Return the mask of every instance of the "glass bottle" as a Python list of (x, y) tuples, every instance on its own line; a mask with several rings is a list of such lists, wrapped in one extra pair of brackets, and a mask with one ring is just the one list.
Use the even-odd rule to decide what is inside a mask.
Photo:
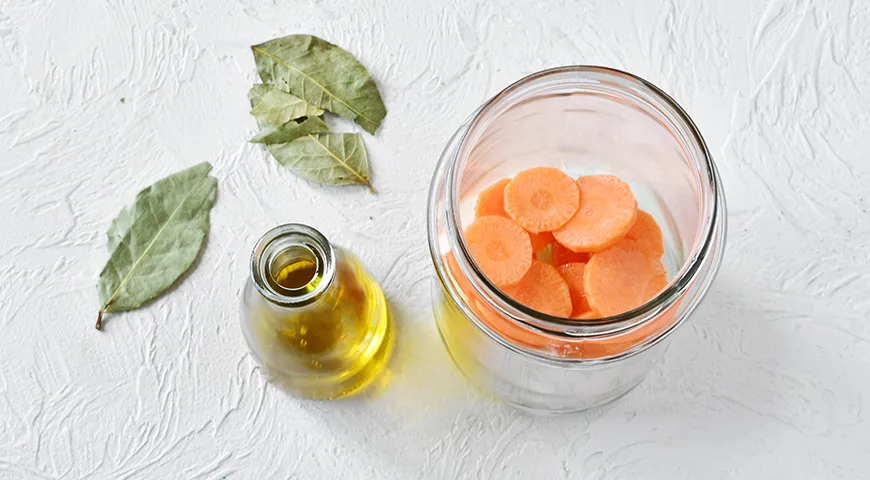
[[(613, 400), (638, 385), (662, 357), (669, 335), (688, 318), (708, 290), (721, 262), (725, 244), (727, 214), (724, 194), (717, 168), (696, 126), (681, 107), (665, 93), (643, 79), (621, 71), (592, 66), (569, 66), (538, 72), (516, 82), (484, 104), (451, 138), (435, 171), (430, 189), (428, 216), (429, 245), (438, 280), (433, 287), (433, 307), (441, 337), (458, 367), (471, 381), (509, 404), (536, 412), (552, 413), (582, 410)], [(468, 253), (462, 231), (474, 220), (474, 201), (482, 188), (536, 165), (559, 168), (573, 177), (602, 173), (615, 174), (630, 184), (640, 208), (652, 214), (663, 229), (666, 250), (662, 260), (669, 274), (669, 286), (645, 304), (613, 317), (586, 320), (554, 317), (525, 308), (488, 281)]]
[(348, 395), (364, 387), (377, 377), (388, 361), (392, 346), (391, 327), (386, 303), (382, 290), (356, 257), (349, 252), (333, 245), (317, 230), (302, 224), (285, 224), (272, 229), (261, 237), (251, 255), (250, 275), (242, 294), (241, 305), (241, 327), (248, 346), (275, 382), (296, 395), (320, 399), (334, 399)]

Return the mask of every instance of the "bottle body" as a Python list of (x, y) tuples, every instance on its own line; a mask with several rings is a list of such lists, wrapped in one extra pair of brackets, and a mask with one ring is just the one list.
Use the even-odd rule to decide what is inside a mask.
[[(387, 306), (382, 290), (356, 257), (348, 251), (329, 245), (329, 254), (309, 261), (322, 267), (309, 274), (304, 268), (306, 260), (293, 259), (294, 254), (277, 254), (266, 272), (277, 285), (251, 274), (241, 295), (241, 327), (246, 341), (259, 362), (263, 365), (273, 381), (292, 393), (309, 398), (332, 399), (348, 395), (367, 385), (380, 374), (389, 358), (392, 338)], [(291, 304), (270, 297), (272, 286), (281, 294), (280, 283), (296, 275), (297, 289), (307, 295), (317, 293), (307, 301)]]

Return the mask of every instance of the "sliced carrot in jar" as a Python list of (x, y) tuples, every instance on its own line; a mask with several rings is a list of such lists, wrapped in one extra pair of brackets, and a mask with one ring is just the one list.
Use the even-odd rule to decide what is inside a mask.
[(504, 291), (518, 302), (533, 310), (554, 316), (567, 317), (571, 314), (572, 309), (571, 296), (567, 283), (555, 268), (548, 264), (534, 260), (529, 270), (517, 285)]
[(581, 176), (576, 182), (580, 190), (580, 207), (574, 216), (563, 226), (553, 232), (557, 242), (575, 252), (599, 252), (621, 240), (636, 221), (637, 213), (637, 202), (629, 186), (617, 177), (610, 175)]
[(648, 213), (641, 210), (638, 210), (636, 219), (632, 227), (629, 229), (624, 238), (628, 240), (633, 240), (642, 251), (652, 258), (656, 259), (660, 259), (664, 253), (663, 238), (662, 231), (653, 217)]
[(565, 247), (557, 242), (552, 242), (552, 255), (553, 265), (557, 267), (570, 263), (584, 263), (588, 262), (590, 255), (584, 252), (575, 252)]
[(520, 172), (508, 183), (504, 190), (504, 209), (510, 217), (526, 230), (533, 233), (552, 231), (562, 226), (572, 218), (580, 206), (580, 193), (576, 182), (559, 169), (548, 167), (537, 167)]
[(498, 216), (483, 216), (475, 220), (465, 231), (465, 241), (471, 256), (484, 275), (494, 284), (500, 288), (517, 284), (523, 277), (529, 269), (532, 263), (532, 250), (531, 241), (528, 233), (510, 219)]
[[(675, 324), (682, 300), (676, 301), (673, 305), (656, 317), (641, 325), (626, 332), (601, 338), (590, 339), (584, 343), (583, 358), (598, 358), (621, 354), (648, 340), (661, 335)], [(593, 316), (589, 318), (597, 318)]]
[(548, 232), (537, 233), (533, 233), (529, 232), (533, 252), (538, 252), (544, 249), (553, 242), (553, 238), (552, 233)]
[(445, 262), (448, 268), (448, 271), (460, 290), (470, 299), (473, 291), (473, 289), (469, 281), (462, 273), (459, 267), (453, 252), (452, 251), (444, 255)]
[(584, 274), (584, 286), (587, 300), (592, 310), (599, 316), (610, 316), (620, 314), (638, 307), (653, 297), (667, 284), (666, 272), (660, 261), (650, 258), (638, 249), (625, 249), (618, 245), (592, 256), (586, 266)]
[(590, 311), (589, 305), (586, 299), (584, 280), (585, 263), (569, 263), (558, 267), (557, 270), (563, 278), (568, 286), (572, 304), (571, 318)]
[(504, 189), (512, 179), (502, 179), (481, 191), (477, 199), (475, 206), (475, 218), (492, 215), (506, 217), (508, 216), (504, 208)]

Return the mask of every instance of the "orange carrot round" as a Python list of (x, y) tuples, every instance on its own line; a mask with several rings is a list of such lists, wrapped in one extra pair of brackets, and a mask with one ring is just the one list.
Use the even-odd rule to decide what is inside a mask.
[(597, 252), (605, 249), (623, 238), (634, 223), (637, 216), (637, 202), (629, 186), (617, 177), (610, 175), (581, 176), (576, 182), (580, 190), (580, 207), (572, 218), (563, 226), (554, 232), (554, 238), (564, 246), (576, 252)]
[(452, 251), (447, 253), (444, 257), (449, 272), (459, 288), (468, 298), (472, 298), (473, 287), (468, 280), (462, 273), (459, 267), (453, 252)]
[(571, 318), (575, 318), (581, 314), (588, 312), (590, 308), (586, 298), (584, 282), (584, 274), (586, 263), (569, 263), (556, 268), (563, 278), (568, 286), (572, 304)]
[(660, 259), (664, 252), (663, 239), (662, 232), (655, 220), (650, 214), (641, 210), (638, 210), (635, 222), (625, 235), (625, 239), (636, 241), (638, 247), (652, 258)]
[(565, 247), (557, 242), (552, 242), (552, 255), (553, 265), (557, 267), (570, 263), (585, 263), (589, 260), (590, 256), (588, 253), (582, 252), (575, 252)]
[(504, 189), (512, 179), (503, 179), (498, 181), (481, 191), (477, 199), (475, 206), (475, 218), (492, 215), (506, 217), (508, 216), (504, 208)]
[(534, 233), (529, 232), (533, 252), (537, 252), (547, 247), (553, 240), (552, 233), (548, 232)]
[(532, 250), (531, 241), (528, 233), (510, 219), (498, 216), (483, 216), (475, 220), (465, 231), (465, 241), (472, 258), (486, 277), (499, 288), (517, 284), (530, 268), (532, 261)]
[(552, 316), (567, 317), (571, 314), (572, 309), (571, 296), (567, 283), (553, 266), (539, 261), (534, 260), (528, 271), (518, 284), (505, 292), (517, 301), (529, 308)]
[(667, 283), (666, 272), (660, 261), (651, 258), (638, 249), (626, 249), (619, 246), (615, 246), (592, 256), (586, 266), (584, 274), (584, 288), (589, 306), (599, 316), (617, 315), (638, 307), (656, 295)]
[(559, 169), (548, 167), (536, 167), (521, 172), (504, 187), (504, 209), (510, 217), (526, 230), (533, 233), (552, 231), (562, 226), (572, 218), (580, 206), (580, 195), (577, 183)]

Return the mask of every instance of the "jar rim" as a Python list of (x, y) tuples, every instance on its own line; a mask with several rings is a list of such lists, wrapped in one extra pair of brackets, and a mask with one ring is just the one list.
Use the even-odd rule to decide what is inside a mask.
[(662, 112), (687, 134), (689, 140), (701, 155), (701, 168), (706, 169), (706, 179), (699, 178), (707, 205), (699, 231), (704, 232), (701, 238), (696, 237), (691, 249), (679, 271), (662, 291), (644, 304), (621, 314), (595, 319), (573, 319), (553, 316), (532, 310), (506, 295), (486, 278), (470, 256), (461, 229), (450, 229), (447, 237), (452, 251), (460, 251), (462, 255), (455, 255), (458, 267), (482, 297), (506, 313), (510, 320), (547, 333), (571, 337), (617, 333), (641, 325), (672, 306), (692, 284), (702, 269), (704, 261), (710, 253), (716, 232), (716, 226), (722, 213), (723, 199), (717, 171), (707, 145), (694, 122), (677, 102), (654, 84), (636, 75), (608, 67), (580, 65), (573, 65), (547, 69), (528, 75), (513, 83), (484, 103), (460, 129), (464, 128), (453, 159), (442, 157), (441, 162), (450, 161), (446, 175), (446, 216), (448, 225), (459, 225), (459, 170), (457, 166), (469, 135), (488, 113), (515, 92), (534, 83), (565, 74), (581, 74), (593, 79), (620, 81), (648, 96), (642, 101), (655, 101), (666, 110)]

